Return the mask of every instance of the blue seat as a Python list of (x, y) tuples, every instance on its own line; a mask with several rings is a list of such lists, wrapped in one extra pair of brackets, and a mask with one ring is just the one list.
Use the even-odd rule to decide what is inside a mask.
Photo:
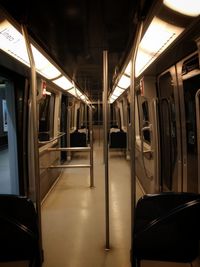
[(200, 194), (184, 193), (160, 193), (162, 194), (150, 195), (146, 195), (139, 200), (136, 207), (134, 231), (133, 236), (133, 247), (131, 253), (132, 267), (140, 266), (141, 260), (166, 261), (171, 262), (179, 262), (183, 263), (191, 262), (198, 257), (199, 252), (200, 226)]
[(0, 256), (0, 262), (25, 261), (29, 261), (31, 266), (40, 266), (38, 235), (37, 215), (33, 204), (31, 200), (26, 197), (13, 195), (0, 195), (0, 239), (1, 243)]

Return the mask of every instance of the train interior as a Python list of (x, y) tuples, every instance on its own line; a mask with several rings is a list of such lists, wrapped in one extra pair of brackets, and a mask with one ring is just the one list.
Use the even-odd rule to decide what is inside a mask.
[(0, 267), (181, 267), (200, 267), (200, 261), (200, 67), (200, 2), (193, 0), (189, 2), (168, 0), (158, 1), (118, 1), (76, 1), (49, 3), (49, 8), (42, 2), (31, 1), (19, 9), (16, 3), (0, 1), (0, 241)]

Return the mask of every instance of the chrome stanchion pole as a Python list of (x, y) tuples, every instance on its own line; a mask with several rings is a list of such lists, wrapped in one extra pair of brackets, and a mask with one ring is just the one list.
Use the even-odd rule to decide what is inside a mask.
[(110, 248), (110, 242), (109, 223), (109, 176), (108, 157), (108, 140), (107, 136), (108, 132), (108, 106), (107, 102), (108, 88), (108, 51), (103, 51), (103, 91), (104, 119), (104, 154), (105, 174), (105, 216), (106, 236), (106, 243), (105, 247), (108, 251)]
[(92, 115), (92, 106), (89, 106), (89, 123), (90, 139), (90, 187), (93, 188), (94, 186), (94, 176), (93, 161), (93, 130)]
[(135, 99), (135, 65), (138, 47), (140, 42), (143, 27), (143, 23), (142, 21), (138, 23), (137, 28), (135, 40), (133, 47), (131, 59), (131, 74), (130, 95), (130, 151), (131, 171), (131, 237), (132, 235), (131, 244), (131, 250), (135, 249), (134, 248), (133, 240), (134, 230), (135, 209), (136, 205), (136, 178), (135, 157), (135, 141), (136, 137), (135, 130)]
[(26, 46), (27, 51), (30, 63), (31, 73), (31, 87), (30, 85), (31, 93), (31, 100), (32, 116), (33, 128), (32, 126), (33, 136), (32, 134), (33, 140), (33, 145), (34, 161), (35, 179), (36, 201), (36, 207), (38, 219), (39, 240), (40, 254), (40, 264), (42, 264), (43, 258), (42, 240), (41, 219), (41, 201), (40, 184), (40, 180), (39, 161), (38, 140), (38, 131), (37, 110), (37, 88), (36, 71), (35, 64), (29, 39), (29, 38), (26, 27), (22, 24), (22, 32), (25, 40)]
[[(71, 114), (71, 109), (68, 105), (67, 110), (67, 138), (66, 136), (67, 140), (67, 147), (70, 147), (70, 130)], [(69, 150), (67, 153), (67, 161), (70, 161), (71, 159), (71, 153)]]

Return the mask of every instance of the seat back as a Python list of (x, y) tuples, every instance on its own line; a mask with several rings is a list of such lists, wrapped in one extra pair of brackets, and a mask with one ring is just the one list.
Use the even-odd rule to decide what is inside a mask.
[(132, 258), (134, 263), (135, 260), (139, 261), (143, 259), (150, 260), (182, 262), (190, 262), (198, 256), (199, 235), (200, 209), (200, 195), (187, 193), (161, 193), (163, 194), (150, 195), (146, 195), (138, 201), (136, 209), (133, 242)]
[(39, 267), (39, 255), (38, 234), (37, 215), (33, 204), (29, 198), (20, 196), (12, 195), (0, 195), (0, 239), (1, 243), (0, 258), (0, 262), (13, 261), (28, 260), (34, 265)]

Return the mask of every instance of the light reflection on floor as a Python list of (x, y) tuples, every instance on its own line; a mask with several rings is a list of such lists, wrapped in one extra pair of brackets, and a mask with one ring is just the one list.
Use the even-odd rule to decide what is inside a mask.
[[(89, 169), (66, 169), (58, 183), (44, 203), (42, 210), (42, 224), (44, 255), (45, 259), (43, 267), (130, 267), (130, 206), (130, 163), (125, 159), (124, 152), (118, 151), (109, 152), (110, 200), (110, 251), (105, 251), (105, 218), (104, 201), (105, 197), (104, 188), (104, 167), (102, 155), (103, 153), (102, 147), (97, 142), (94, 151), (94, 166), (95, 188), (89, 189)], [(74, 163), (84, 163), (88, 162), (85, 156), (81, 157), (81, 153), (74, 155)], [(142, 194), (138, 190), (138, 197)]]

